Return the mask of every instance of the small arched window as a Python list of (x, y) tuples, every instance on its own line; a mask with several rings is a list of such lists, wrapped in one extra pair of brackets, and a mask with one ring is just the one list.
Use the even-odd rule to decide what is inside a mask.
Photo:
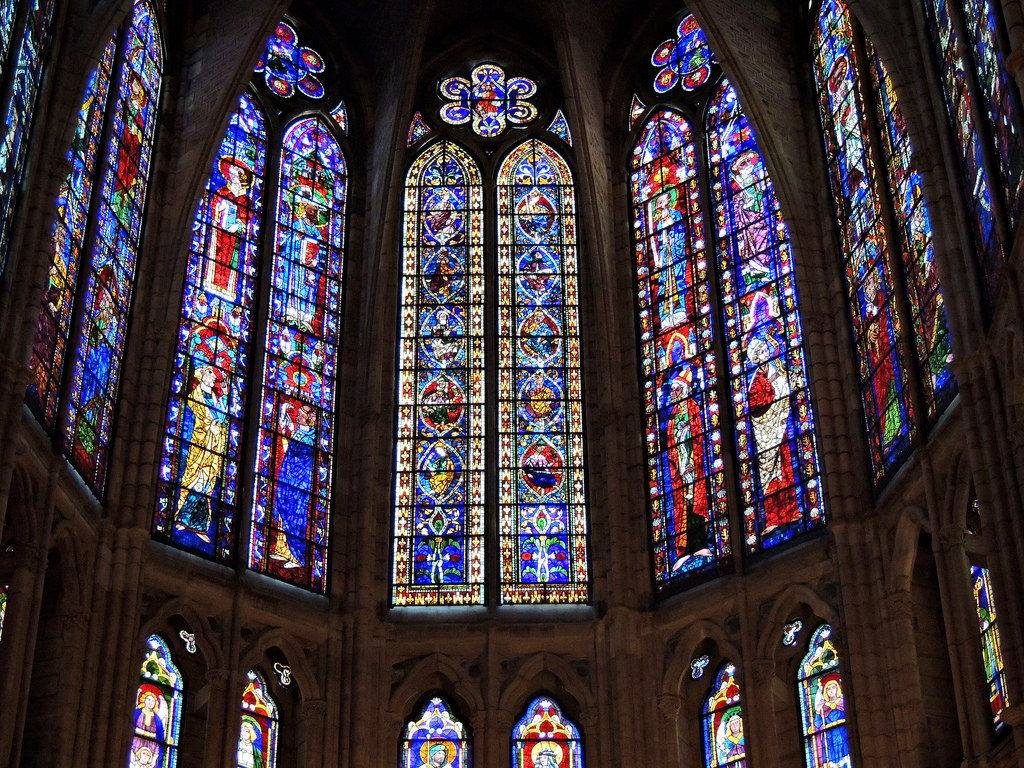
[(2, 94), (3, 126), (0, 130), (0, 275), (4, 271), (10, 251), (11, 234), (20, 196), (30, 140), (46, 65), (50, 55), (56, 0), (7, 0), (0, 9), (0, 82), (6, 80), (7, 84)]
[(72, 465), (97, 495), (103, 493), (142, 231), (162, 79), (163, 51), (159, 27), (149, 0), (135, 0), (129, 17), (103, 53), (98, 65), (88, 78), (69, 156), (70, 169), (59, 193), (52, 238), (54, 251), (44, 305), (36, 321), (27, 400), (47, 429), (55, 430), (60, 419), (60, 442)]
[(730, 661), (721, 666), (702, 707), (702, 725), (705, 768), (747, 768), (747, 752), (743, 710), (739, 683), (736, 678), (736, 668)]
[(811, 636), (806, 654), (799, 665), (797, 685), (807, 768), (829, 768), (833, 766), (853, 767), (847, 716), (847, 702), (839, 655), (832, 638), (832, 628), (824, 623)]
[[(248, 90), (242, 95), (214, 158), (206, 187), (195, 210), (163, 449), (153, 534), (178, 547), (226, 563), (235, 562), (239, 525), (247, 523), (249, 568), (321, 594), (326, 592), (342, 293), (346, 204), (348, 187), (347, 164), (337, 134), (342, 125), (326, 111), (309, 115), (305, 103), (292, 104), (291, 98), (319, 102), (327, 91), (319, 77), (328, 65), (315, 50), (300, 45), (296, 28), (283, 20), (271, 35)], [(269, 282), (262, 366), (253, 367), (253, 334), (258, 332), (256, 299), (261, 278)], [(268, 145), (280, 152), (278, 182), (270, 191), (270, 204), (263, 204)], [(257, 370), (260, 375), (258, 431), (246, 419)], [(242, 448), (255, 430), (256, 454), (251, 474), (240, 466)], [(273, 255), (262, 252), (269, 211), (275, 211)], [(261, 87), (279, 101), (280, 110), (264, 110)], [(238, 516), (243, 497), (250, 501), (251, 517), (240, 524)], [(266, 58), (292, 61), (288, 67), (267, 69)], [(251, 477), (251, 496), (242, 483)], [(288, 111), (301, 113), (288, 123)]]
[(151, 635), (146, 642), (146, 651), (141, 668), (140, 681), (135, 695), (132, 719), (132, 734), (128, 757), (128, 768), (175, 768), (177, 764), (181, 719), (184, 702), (184, 688), (182, 679), (172, 660), (170, 648), (159, 635)]
[(1010, 701), (1007, 689), (998, 618), (989, 569), (979, 565), (971, 565), (970, 569), (974, 602), (978, 620), (985, 677), (988, 689), (992, 720), (997, 730), (1004, 728), (1003, 714)]
[(262, 674), (255, 670), (247, 671), (247, 682), (241, 700), (241, 715), (239, 735), (236, 753), (237, 768), (277, 768), (277, 743), (279, 722), (277, 706), (272, 697)]
[(511, 768), (585, 768), (582, 739), (579, 728), (564, 715), (560, 706), (550, 697), (540, 696), (529, 704), (512, 730), (511, 749)]
[(472, 746), (466, 726), (454, 716), (447, 702), (441, 697), (433, 697), (427, 701), (414, 720), (408, 722), (400, 744), (399, 768), (472, 768)]

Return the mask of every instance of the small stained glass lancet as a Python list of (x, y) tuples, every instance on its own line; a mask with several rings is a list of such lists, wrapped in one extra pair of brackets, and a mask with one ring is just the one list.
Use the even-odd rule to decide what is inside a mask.
[(513, 728), (511, 742), (511, 768), (584, 768), (583, 744), (580, 732), (577, 726), (563, 714), (561, 707), (552, 698), (541, 696), (531, 702)]
[(433, 133), (432, 129), (425, 119), (422, 113), (417, 111), (411, 119), (407, 134), (407, 147), (413, 146)]
[(588, 595), (588, 567), (584, 467), (574, 192), (572, 175), (564, 159), (549, 146), (533, 138), (515, 147), (501, 165), (497, 175), (498, 221), (498, 466), (501, 602), (506, 603), (552, 603), (585, 602)]
[(742, 502), (746, 550), (751, 553), (774, 547), (824, 523), (824, 502), (820, 486), (821, 475), (815, 438), (814, 410), (809, 391), (791, 240), (754, 130), (742, 110), (734, 87), (724, 79), (708, 106), (707, 123), (720, 284), (736, 433), (736, 452)]
[(335, 403), (341, 311), (347, 168), (342, 150), (322, 117), (308, 117), (291, 124), (282, 141), (274, 254), (266, 336), (249, 559), (249, 568), (319, 593), (326, 591), (327, 558), (335, 428)]
[(653, 113), (641, 130), (632, 153), (631, 191), (633, 208), (634, 246), (638, 290), (641, 365), (645, 418), (650, 520), (656, 583), (661, 589), (728, 562), (730, 547), (719, 408), (716, 392), (717, 362), (712, 338), (710, 281), (694, 133), (691, 124), (678, 112), (663, 108)]
[(486, 63), (473, 68), (470, 78), (451, 77), (439, 82), (439, 93), (443, 103), (440, 112), (441, 119), (452, 125), (460, 125), (471, 122), (473, 131), (483, 137), (494, 137), (503, 134), (507, 125), (527, 125), (538, 115), (537, 109), (529, 100), (537, 91), (537, 82), (525, 77), (506, 78), (505, 70), (496, 64)]
[(295, 27), (282, 19), (268, 39), (266, 47), (256, 64), (255, 73), (261, 74), (268, 89), (281, 98), (292, 98), (297, 93), (314, 100), (322, 98), (326, 91), (318, 76), (326, 70), (326, 64), (320, 53), (310, 47), (301, 45)]
[(999, 730), (1006, 726), (1002, 715), (1010, 702), (1007, 689), (1005, 672), (995, 599), (993, 593), (990, 573), (987, 568), (972, 564), (971, 569), (972, 589), (982, 647), (982, 658), (987, 686), (988, 686), (991, 715), (995, 728)]
[(117, 36), (110, 39), (94, 69), (89, 73), (80, 105), (73, 138), (67, 153), (68, 169), (57, 194), (55, 215), (51, 231), (52, 258), (42, 308), (37, 316), (29, 365), (30, 378), (26, 396), (28, 403), (47, 430), (55, 428), (67, 353), (72, 327), (72, 311), (82, 263), (82, 256), (97, 167), (98, 152), (107, 104), (112, 67), (117, 47)]
[(162, 41), (156, 17), (148, 0), (136, 0), (122, 36), (121, 53), (122, 66), (118, 75), (98, 191), (99, 197), (94, 207), (95, 227), (81, 301), (82, 310), (80, 326), (72, 355), (70, 385), (63, 420), (62, 445), (75, 469), (95, 492), (102, 493), (105, 484), (108, 455), (132, 299), (138, 250), (141, 239), (153, 141), (158, 114), (163, 61)]
[(392, 598), (394, 605), (483, 604), (484, 595), (484, 333), (483, 211), (481, 177), (477, 164), (462, 148), (446, 140), (427, 146), (414, 161), (406, 177), (399, 342)]
[(853, 763), (847, 721), (847, 710), (839, 655), (832, 638), (832, 628), (824, 623), (811, 636), (806, 654), (800, 664), (797, 684), (802, 724), (802, 730), (807, 768), (853, 768)]
[(248, 391), (249, 364), (256, 285), (266, 150), (264, 118), (254, 99), (246, 92), (240, 99), (212, 163), (208, 183), (199, 200), (194, 213), (175, 358), (159, 474), (157, 504), (153, 522), (153, 533), (181, 548), (226, 562), (233, 556), (238, 492), (237, 482)]
[(721, 666), (702, 708), (704, 759), (704, 768), (747, 768), (747, 753), (740, 687), (736, 677), (736, 666), (728, 662)]
[(151, 635), (146, 642), (146, 652), (141, 666), (140, 681), (135, 694), (132, 721), (133, 730), (127, 758), (127, 768), (176, 768), (177, 762), (184, 694), (182, 678), (172, 659), (170, 648), (159, 635)]
[(471, 742), (466, 726), (454, 716), (447, 702), (442, 697), (433, 697), (427, 702), (414, 720), (408, 722), (401, 743), (399, 768), (472, 768)]
[(236, 768), (277, 768), (277, 747), (279, 720), (277, 706), (270, 693), (264, 676), (256, 670), (249, 670), (246, 675), (246, 684), (242, 697), (239, 735), (236, 752)]

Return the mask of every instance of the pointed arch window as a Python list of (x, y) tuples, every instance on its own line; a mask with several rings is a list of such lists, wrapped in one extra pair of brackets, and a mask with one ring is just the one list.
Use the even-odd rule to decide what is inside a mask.
[(132, 723), (133, 730), (127, 762), (128, 768), (175, 768), (177, 763), (182, 711), (184, 703), (184, 687), (182, 678), (172, 659), (170, 648), (160, 636), (152, 635), (146, 640), (146, 650), (141, 668), (140, 681), (135, 696)]
[(5, 584), (0, 584), (0, 642), (2, 642), (3, 634), (4, 620), (7, 608), (8, 599), (9, 585)]
[[(237, 516), (243, 496), (251, 500), (246, 561), (250, 569), (319, 593), (327, 592), (327, 546), (330, 518), (348, 175), (337, 122), (327, 113), (311, 113), (291, 99), (319, 100), (327, 88), (316, 77), (288, 90), (275, 74), (283, 45), (295, 43), (295, 27), (282, 22), (271, 36), (251, 87), (241, 96), (212, 164), (207, 187), (197, 204), (185, 284), (153, 530), (155, 536), (194, 553), (230, 564), (236, 558)], [(252, 366), (252, 340), (256, 323), (255, 301), (261, 276), (269, 283), (262, 365)], [(291, 122), (269, 119), (256, 90), (263, 87), (286, 108), (303, 113)], [(278, 183), (271, 190), (272, 205), (264, 205), (264, 179), (268, 145), (280, 152)], [(246, 422), (254, 372), (262, 374), (257, 426)], [(251, 476), (240, 467), (242, 446), (255, 431), (256, 450)], [(268, 211), (276, 211), (272, 254), (262, 252)], [(317, 54), (317, 76), (328, 67), (325, 59)]]
[[(859, 365), (859, 380), (873, 476), (877, 484), (890, 475), (908, 455), (914, 441), (952, 399), (956, 386), (949, 367), (952, 357), (948, 324), (934, 263), (930, 217), (919, 174), (913, 164), (911, 143), (892, 83), (880, 58), (862, 43), (863, 38), (843, 0), (823, 0), (813, 35), (814, 67), (835, 214), (846, 277), (849, 313)], [(879, 145), (873, 139), (876, 129), (882, 139)]]
[(117, 399), (139, 247), (141, 238), (153, 142), (158, 113), (163, 61), (162, 43), (157, 20), (148, 0), (136, 0), (124, 25), (104, 51), (97, 67), (89, 74), (68, 159), (70, 170), (59, 192), (52, 237), (54, 251), (44, 305), (36, 321), (27, 399), (47, 429), (57, 429), (60, 418), (60, 444), (75, 469), (97, 495), (104, 491), (114, 409)]
[(1006, 677), (995, 597), (993, 593), (989, 569), (979, 565), (971, 565), (970, 569), (975, 609), (977, 614), (985, 676), (988, 689), (992, 720), (996, 729), (1000, 731), (1004, 726), (1003, 713), (1010, 703), (1006, 682)]
[(572, 174), (564, 159), (547, 144), (532, 138), (514, 148), (500, 166), (497, 177), (498, 203), (498, 416), (500, 577), (502, 602), (582, 602), (587, 599), (588, 582), (580, 356), (574, 198)]
[(400, 744), (400, 754), (398, 768), (472, 768), (472, 748), (468, 730), (465, 725), (456, 718), (448, 704), (442, 697), (433, 697), (427, 701), (414, 720), (408, 722)]
[(512, 730), (512, 768), (585, 768), (582, 738), (577, 725), (566, 717), (558, 703), (548, 696), (539, 696), (530, 703)]
[[(634, 255), (638, 289), (639, 342), (645, 418), (650, 525), (656, 587), (663, 592), (732, 568), (737, 536), (746, 555), (756, 555), (822, 526), (825, 517), (813, 406), (810, 397), (791, 241), (755, 131), (744, 112), (734, 86), (724, 76), (694, 17), (688, 14), (681, 24), (701, 40), (699, 82), (675, 96), (681, 103), (656, 103), (650, 109), (635, 95), (628, 115), (634, 134), (631, 168)], [(730, 530), (730, 496), (736, 495), (743, 530)], [(703, 120), (696, 125), (686, 116), (703, 107)], [(719, 337), (726, 356), (719, 358)]]
[(249, 567), (324, 592), (334, 444), (334, 411), (341, 303), (342, 260), (347, 171), (341, 148), (322, 117), (300, 119), (285, 132), (282, 145), (275, 251), (271, 279), (270, 318), (267, 326), (260, 428), (257, 440), (257, 474)]
[(10, 240), (27, 158), (27, 152), (53, 36), (53, 22), (57, 0), (8, 0), (0, 11), (0, 84), (2, 88), (3, 129), (0, 133), (0, 274), (4, 271), (10, 251)]
[(253, 97), (247, 93), (241, 97), (213, 161), (207, 188), (198, 202), (193, 221), (192, 234), (160, 472), (157, 510), (153, 522), (154, 532), (182, 548), (226, 561), (233, 553), (238, 491), (238, 475), (247, 388), (263, 195), (266, 143), (265, 117)]
[(838, 650), (834, 644), (831, 627), (824, 623), (812, 635), (808, 643), (808, 649), (800, 664), (797, 684), (807, 768), (828, 768), (832, 766), (853, 767), (848, 726), (845, 687)]
[(279, 721), (277, 705), (271, 695), (265, 679), (261, 673), (255, 670), (249, 670), (246, 675), (247, 680), (241, 701), (241, 714), (239, 735), (236, 753), (237, 768), (277, 768), (277, 744)]
[(746, 768), (748, 764), (743, 712), (740, 687), (736, 677), (736, 668), (730, 661), (721, 666), (702, 708), (704, 759), (704, 768)]
[(395, 605), (483, 603), (484, 395), (484, 288), (482, 187), (480, 171), (475, 161), (457, 144), (445, 139), (427, 147), (414, 161), (406, 177), (399, 354), (395, 508), (392, 595)]

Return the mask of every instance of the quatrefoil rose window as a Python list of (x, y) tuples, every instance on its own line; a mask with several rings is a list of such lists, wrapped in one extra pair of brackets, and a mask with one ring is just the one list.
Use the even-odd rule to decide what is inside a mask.
[(705, 34), (693, 14), (689, 14), (679, 24), (676, 31), (676, 37), (662, 42), (654, 51), (651, 58), (652, 65), (660, 68), (654, 80), (653, 86), (657, 93), (666, 93), (677, 85), (687, 91), (692, 91), (705, 84), (711, 73), (711, 66), (715, 60), (706, 38)]
[(263, 74), (266, 85), (274, 94), (283, 98), (289, 98), (298, 92), (311, 99), (319, 99), (324, 96), (325, 88), (316, 75), (325, 72), (326, 66), (323, 57), (312, 48), (300, 45), (297, 32), (289, 23), (281, 21), (268, 40), (266, 49), (259, 59), (254, 72)]
[(483, 137), (495, 137), (501, 135), (509, 124), (524, 125), (536, 118), (538, 110), (528, 99), (537, 93), (537, 82), (524, 77), (507, 78), (504, 70), (496, 64), (481, 64), (472, 70), (470, 79), (459, 77), (452, 77), (439, 82), (439, 94), (445, 102), (440, 109), (440, 117), (446, 122), (453, 125), (461, 125), (472, 121), (472, 131)]

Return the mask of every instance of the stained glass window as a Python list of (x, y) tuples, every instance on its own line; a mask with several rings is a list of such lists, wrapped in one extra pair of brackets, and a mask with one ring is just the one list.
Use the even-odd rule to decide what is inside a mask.
[(238, 467), (242, 445), (257, 269), (266, 151), (264, 116), (249, 93), (242, 95), (214, 158), (207, 186), (198, 202), (193, 219), (192, 232), (160, 470), (157, 508), (153, 524), (154, 532), (182, 548), (227, 561), (234, 551)]
[(146, 0), (136, 0), (121, 42), (122, 67), (118, 75), (97, 199), (94, 209), (95, 227), (83, 289), (81, 327), (72, 353), (70, 389), (63, 420), (63, 443), (73, 466), (94, 490), (101, 493), (106, 477), (106, 465), (134, 282), (137, 253), (141, 236), (153, 138), (158, 111), (163, 55), (159, 29), (151, 7)]
[(632, 129), (647, 110), (646, 106), (640, 98), (634, 93), (631, 103), (629, 113), (629, 128)]
[(236, 752), (236, 768), (277, 768), (277, 743), (279, 722), (277, 707), (270, 693), (265, 678), (257, 671), (251, 670), (247, 672), (247, 683), (242, 695), (240, 728)]
[(947, 0), (923, 0), (931, 29), (931, 35), (939, 65), (939, 73), (947, 116), (957, 145), (963, 184), (964, 193), (968, 198), (974, 237), (981, 258), (985, 289), (990, 300), (994, 297), (1006, 251), (1002, 231), (995, 218), (993, 185), (985, 162), (984, 133), (976, 127), (975, 106), (961, 35), (952, 18)]
[(582, 739), (577, 726), (565, 716), (557, 703), (547, 696), (540, 696), (530, 703), (512, 731), (512, 768), (583, 768), (584, 763)]
[(111, 73), (118, 40), (115, 35), (107, 44), (98, 63), (88, 75), (75, 126), (75, 132), (67, 154), (68, 170), (57, 194), (56, 212), (51, 231), (52, 260), (42, 306), (36, 319), (29, 366), (30, 374), (27, 401), (48, 430), (55, 427), (67, 352), (72, 326), (72, 311), (79, 275), (96, 171), (98, 151), (106, 111)]
[(653, 82), (656, 93), (665, 93), (678, 86), (686, 91), (693, 91), (706, 83), (711, 75), (711, 66), (716, 62), (704, 32), (692, 13), (682, 19), (677, 27), (675, 36), (661, 43), (652, 54), (651, 63), (659, 70)]
[(325, 592), (328, 530), (333, 470), (335, 402), (340, 324), (347, 170), (342, 150), (323, 119), (312, 116), (293, 123), (283, 137), (274, 253), (266, 339), (249, 563), (250, 568), (320, 593)]
[(349, 128), (349, 118), (347, 106), (344, 100), (340, 100), (330, 112), (330, 116), (337, 126), (342, 135), (347, 135)]
[(406, 145), (410, 147), (417, 143), (431, 134), (432, 130), (430, 126), (425, 119), (421, 112), (417, 111), (412, 118), (408, 129)]
[(736, 678), (736, 667), (731, 663), (724, 663), (720, 669), (704, 703), (702, 712), (704, 753), (704, 768), (744, 768), (748, 766), (743, 714), (739, 684)]
[(472, 768), (471, 743), (467, 729), (453, 714), (445, 700), (439, 696), (429, 700), (415, 719), (407, 724), (401, 744), (400, 768)]
[(262, 75), (267, 88), (276, 95), (283, 98), (291, 98), (297, 93), (312, 99), (320, 99), (325, 95), (325, 89), (321, 81), (317, 76), (325, 71), (326, 65), (322, 56), (315, 49), (300, 44), (296, 29), (286, 21), (282, 20), (268, 39), (266, 47), (257, 62), (255, 72)]
[(978, 619), (981, 638), (983, 662), (986, 680), (989, 690), (989, 697), (992, 718), (996, 728), (1000, 729), (1005, 725), (1002, 717), (1004, 710), (1010, 703), (1006, 685), (1006, 680), (995, 600), (992, 589), (990, 573), (986, 567), (971, 565), (971, 574), (974, 600)]
[(3, 629), (8, 599), (8, 593), (9, 587), (5, 584), (0, 584), (0, 641), (2, 641), (3, 635)]
[(710, 283), (693, 126), (679, 113), (665, 107), (654, 112), (641, 130), (632, 155), (631, 195), (633, 204), (634, 249), (638, 283), (640, 340), (646, 436), (648, 485), (656, 580), (660, 587), (711, 568), (728, 559), (730, 548), (717, 384), (717, 363), (712, 333)]
[(873, 473), (877, 482), (893, 469), (908, 452), (914, 432), (914, 408), (910, 396), (908, 376), (901, 350), (903, 328), (895, 306), (893, 282), (893, 261), (881, 207), (880, 192), (858, 76), (859, 66), (850, 13), (841, 0), (823, 0), (814, 37), (814, 67), (835, 211), (839, 226), (848, 293), (848, 302), (859, 363), (859, 377)]
[(873, 90), (891, 198), (897, 208), (897, 219), (899, 226), (899, 243), (908, 302), (911, 309), (912, 329), (929, 419), (934, 419), (950, 401), (956, 392), (956, 383), (950, 367), (953, 357), (950, 334), (943, 296), (935, 263), (931, 217), (923, 189), (923, 181), (914, 164), (912, 147), (908, 130), (893, 83), (880, 57), (867, 45), (871, 66)]
[(501, 599), (503, 603), (586, 602), (588, 590), (586, 523), (575, 219), (573, 177), (562, 156), (545, 144), (533, 138), (515, 147), (502, 164), (497, 174), (498, 248), (498, 474)]
[(504, 70), (496, 64), (486, 63), (473, 68), (470, 79), (459, 77), (451, 77), (439, 82), (439, 93), (444, 102), (439, 115), (446, 122), (453, 125), (461, 125), (472, 121), (472, 130), (482, 137), (493, 137), (502, 134), (509, 123), (513, 125), (526, 125), (538, 115), (537, 108), (528, 100), (538, 91), (536, 82), (525, 77), (506, 78)]
[(482, 179), (477, 164), (463, 149), (448, 140), (429, 145), (414, 161), (406, 177), (399, 356), (392, 601), (397, 605), (483, 603), (484, 579), (484, 307)]
[(183, 681), (172, 659), (170, 648), (159, 635), (151, 635), (146, 642), (146, 652), (141, 666), (140, 681), (134, 699), (133, 730), (127, 761), (128, 768), (175, 768), (177, 762), (182, 710), (184, 701)]
[(573, 142), (571, 132), (569, 128), (567, 119), (560, 108), (556, 113), (548, 127), (547, 130), (570, 146), (572, 146)]
[(726, 79), (718, 86), (707, 111), (707, 128), (721, 294), (736, 432), (736, 448), (744, 524), (744, 539), (748, 553), (770, 548), (824, 522), (824, 514), (814, 423), (814, 411), (809, 392), (790, 237), (754, 131), (741, 108), (735, 89)]
[[(10, 82), (4, 95), (2, 128), (0, 132), (0, 274), (4, 271), (10, 246), (10, 237), (26, 160), (26, 155), (42, 82), (44, 65), (48, 57), (52, 33), (55, 0), (30, 0), (20, 4), (24, 10), (24, 20), (14, 59), (9, 65)], [(0, 11), (0, 24), (8, 27), (7, 39), (1, 41), (8, 46), (11, 26), (8, 20), (15, 15), (16, 0), (4, 0), (5, 10)]]
[(832, 638), (832, 628), (827, 624), (822, 624), (809, 639), (808, 650), (801, 662), (797, 683), (807, 768), (852, 768), (853, 764), (847, 722), (844, 684), (839, 655)]

